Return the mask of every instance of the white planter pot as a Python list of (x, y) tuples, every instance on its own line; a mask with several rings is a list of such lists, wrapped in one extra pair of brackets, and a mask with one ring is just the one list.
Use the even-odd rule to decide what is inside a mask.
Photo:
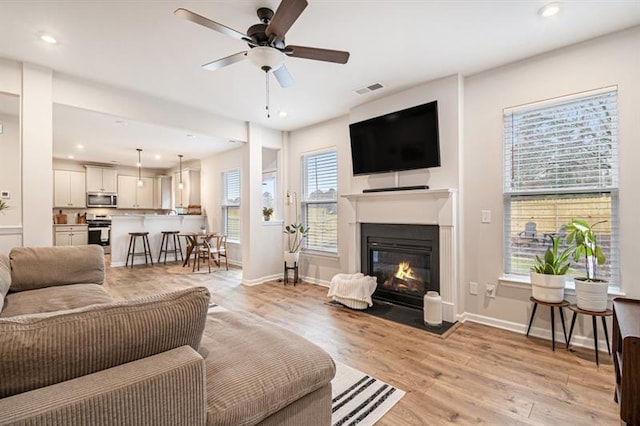
[(423, 311), (425, 324), (432, 326), (440, 326), (442, 323), (442, 299), (438, 292), (432, 291), (428, 291), (424, 297), (424, 307)]
[(578, 278), (574, 279), (577, 302), (577, 306), (581, 309), (597, 312), (601, 312), (606, 311), (607, 307), (608, 285), (608, 281), (588, 281)]
[(299, 259), (299, 252), (291, 252), (285, 251), (284, 254), (284, 260), (287, 267), (293, 267), (298, 263)]
[(558, 303), (564, 301), (564, 290), (566, 277), (563, 275), (550, 275), (531, 272), (530, 275), (530, 281), (532, 285), (532, 296), (538, 300), (551, 303)]

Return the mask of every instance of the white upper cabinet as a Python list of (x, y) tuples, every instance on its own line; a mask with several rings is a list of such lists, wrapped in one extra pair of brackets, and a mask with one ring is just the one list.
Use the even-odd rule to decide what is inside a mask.
[(180, 173), (175, 173), (174, 177), (175, 207), (179, 207), (186, 208), (190, 205), (201, 205), (200, 184), (200, 170), (182, 170), (182, 190), (180, 187)]
[(86, 208), (86, 196), (85, 173), (81, 172), (62, 170), (54, 170), (54, 207), (61, 208), (67, 208), (71, 207), (78, 208)]
[(109, 192), (114, 193), (118, 192), (117, 183), (117, 173), (115, 169), (109, 168), (96, 167), (86, 166), (86, 188), (87, 192)]
[(137, 184), (137, 177), (133, 176), (121, 176), (123, 175), (117, 177), (119, 190), (118, 197), (118, 209), (154, 209), (154, 178), (148, 177), (142, 177), (143, 185), (141, 188)]

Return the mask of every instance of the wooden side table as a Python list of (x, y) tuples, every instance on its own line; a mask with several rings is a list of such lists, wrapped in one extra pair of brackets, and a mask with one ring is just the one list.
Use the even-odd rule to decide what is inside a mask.
[(569, 306), (569, 302), (565, 300), (561, 302), (556, 303), (541, 301), (531, 296), (530, 301), (534, 303), (534, 304), (527, 331), (527, 337), (530, 331), (537, 308), (538, 304), (550, 307), (551, 325), (552, 351), (555, 351), (555, 323), (554, 308), (558, 308), (561, 320), (565, 341), (566, 346), (568, 349), (568, 342), (563, 311), (563, 308)]
[(601, 317), (609, 355), (611, 355), (610, 345), (609, 340), (605, 317), (613, 315), (613, 311), (610, 309), (600, 312), (584, 310), (572, 304), (568, 308), (573, 311), (573, 315), (570, 328), (569, 338), (568, 342), (570, 342), (576, 319), (577, 314), (592, 315), (592, 320), (594, 343), (596, 364), (599, 365), (598, 347), (597, 328), (597, 324), (596, 317)]

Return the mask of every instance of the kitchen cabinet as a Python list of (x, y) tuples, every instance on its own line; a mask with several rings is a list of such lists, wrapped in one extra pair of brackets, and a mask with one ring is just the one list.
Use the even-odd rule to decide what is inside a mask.
[(86, 208), (86, 192), (85, 173), (81, 172), (62, 170), (54, 170), (54, 207), (63, 208), (67, 208), (71, 207), (78, 208)]
[(191, 170), (187, 169), (182, 171), (182, 177), (183, 189), (179, 188), (180, 180), (180, 173), (175, 173), (174, 178), (175, 203), (175, 207), (187, 208), (190, 205), (201, 205), (200, 184), (200, 170)]
[(160, 176), (155, 178), (154, 179), (154, 209), (171, 209), (171, 177), (167, 176)]
[(87, 225), (54, 225), (54, 241), (56, 246), (71, 246), (88, 245), (88, 230)]
[(104, 192), (117, 193), (117, 173), (115, 169), (89, 166), (86, 166), (86, 192)]
[(138, 178), (134, 176), (117, 176), (118, 186), (118, 209), (154, 209), (154, 178), (146, 177), (142, 178), (143, 183), (142, 187), (137, 186), (137, 182)]

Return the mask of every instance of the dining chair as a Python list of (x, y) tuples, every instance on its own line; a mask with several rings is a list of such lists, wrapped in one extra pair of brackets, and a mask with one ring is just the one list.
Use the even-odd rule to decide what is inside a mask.
[(227, 236), (223, 234), (219, 234), (214, 237), (216, 241), (215, 240), (215, 245), (211, 245), (211, 257), (216, 263), (220, 268), (222, 258), (226, 259), (225, 260), (225, 266), (227, 271), (228, 269), (227, 244)]

